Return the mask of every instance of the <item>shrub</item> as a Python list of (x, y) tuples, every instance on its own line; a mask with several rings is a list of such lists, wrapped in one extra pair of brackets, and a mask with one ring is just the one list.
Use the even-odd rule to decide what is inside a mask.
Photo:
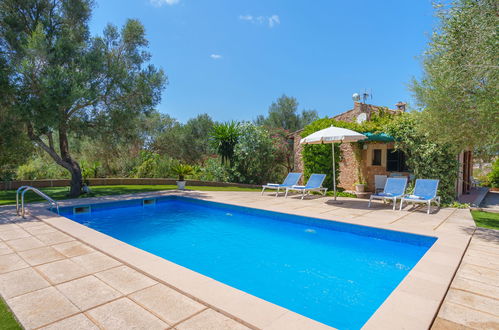
[(499, 158), (497, 158), (494, 162), (492, 166), (492, 169), (488, 176), (488, 181), (489, 181), (491, 186), (495, 188), (499, 188)]
[(24, 164), (18, 167), (16, 171), (16, 178), (19, 180), (28, 180), (51, 179), (62, 179), (70, 177), (69, 172), (64, 169), (51, 160), (45, 158), (45, 157), (38, 155), (28, 160), (29, 161)]
[(244, 123), (239, 125), (239, 130), (240, 134), (234, 149), (234, 158), (232, 167), (229, 170), (231, 181), (236, 182), (254, 184), (259, 184), (274, 181), (282, 176), (284, 170), (277, 161), (277, 151), (270, 133), (266, 128), (250, 123)]
[(137, 164), (132, 170), (132, 176), (136, 178), (166, 178), (171, 177), (175, 174), (173, 170), (173, 167), (178, 164), (178, 161), (173, 159), (166, 156), (161, 156), (158, 154), (146, 151), (141, 151)]
[(439, 193), (443, 203), (451, 203), (455, 198), (455, 184), (457, 177), (459, 165), (457, 160), (457, 156), (448, 145), (435, 142), (423, 131), (418, 128), (418, 113), (406, 113), (387, 126), (387, 132), (396, 139), (396, 147), (404, 152), (407, 156), (407, 165), (416, 178), (435, 179), (439, 179)]
[(226, 182), (230, 182), (230, 175), (226, 167), (221, 164), (221, 160), (217, 157), (207, 158), (203, 167), (201, 167), (196, 177), (200, 180), (207, 181)]

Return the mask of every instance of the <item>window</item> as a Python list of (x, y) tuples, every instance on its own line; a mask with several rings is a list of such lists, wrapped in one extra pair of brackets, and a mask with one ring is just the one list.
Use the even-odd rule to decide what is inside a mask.
[(373, 149), (373, 153), (372, 164), (374, 166), (379, 166), (381, 165), (382, 151), (381, 149)]
[(401, 172), (408, 171), (408, 169), (406, 165), (406, 157), (404, 153), (402, 151), (393, 149), (388, 149), (387, 152), (387, 171)]

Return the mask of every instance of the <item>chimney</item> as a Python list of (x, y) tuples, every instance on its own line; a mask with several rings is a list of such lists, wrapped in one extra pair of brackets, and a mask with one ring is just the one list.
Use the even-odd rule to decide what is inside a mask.
[(407, 103), (400, 101), (395, 105), (397, 109), (398, 110), (399, 110), (403, 112), (404, 112), (406, 111), (406, 107)]

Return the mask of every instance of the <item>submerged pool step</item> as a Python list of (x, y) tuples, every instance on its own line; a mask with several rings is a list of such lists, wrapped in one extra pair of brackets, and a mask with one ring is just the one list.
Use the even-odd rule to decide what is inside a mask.
[(73, 207), (73, 214), (82, 214), (91, 213), (91, 206), (87, 205), (89, 206), (79, 206)]

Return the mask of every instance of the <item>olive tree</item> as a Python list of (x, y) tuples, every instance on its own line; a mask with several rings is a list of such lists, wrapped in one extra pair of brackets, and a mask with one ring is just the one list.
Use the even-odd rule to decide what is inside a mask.
[(30, 140), (43, 150), (59, 165), (71, 173), (70, 196), (75, 197), (81, 193), (82, 177), (80, 165), (72, 155), (68, 136), (72, 133), (83, 136), (91, 129), (114, 126), (124, 128), (133, 118), (153, 110), (154, 106), (159, 103), (166, 78), (162, 70), (147, 64), (151, 56), (146, 50), (148, 44), (142, 24), (136, 20), (128, 20), (121, 29), (109, 24), (101, 36), (91, 37), (88, 24), (93, 4), (91, 0), (0, 0), (0, 51), (5, 57), (9, 75), (8, 80), (11, 92), (8, 98), (8, 105), (19, 119)]

